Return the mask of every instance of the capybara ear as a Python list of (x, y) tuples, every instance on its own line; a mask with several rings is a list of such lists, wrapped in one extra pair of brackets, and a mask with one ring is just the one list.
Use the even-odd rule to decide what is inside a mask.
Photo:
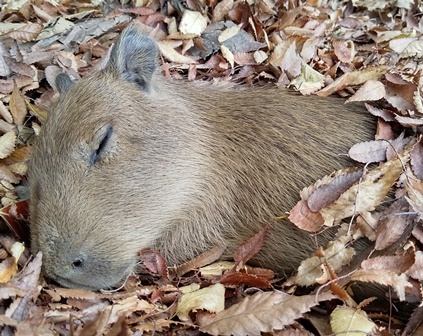
[(74, 83), (67, 73), (63, 73), (65, 72), (58, 74), (55, 80), (56, 86), (60, 94), (67, 92)]
[(134, 26), (128, 26), (122, 33), (116, 42), (111, 52), (110, 59), (106, 68), (113, 71), (117, 71), (120, 76), (126, 80), (138, 84), (143, 90), (149, 90), (152, 78), (157, 66), (158, 52), (158, 48), (155, 41), (145, 36)]

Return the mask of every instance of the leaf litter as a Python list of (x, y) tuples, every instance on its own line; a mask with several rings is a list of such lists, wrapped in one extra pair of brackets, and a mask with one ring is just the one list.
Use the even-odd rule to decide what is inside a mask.
[[(416, 1), (280, 1), (268, 0), (251, 3), (231, 1), (176, 1), (140, 0), (100, 2), (96, 0), (79, 2), (23, 0), (3, 2), (0, 17), (0, 191), (2, 231), (14, 232), (16, 236), (0, 235), (0, 331), (4, 335), (131, 335), (175, 333), (225, 335), (287, 334), (320, 335), (331, 333), (386, 335), (423, 334), (422, 288), (423, 200), (421, 128), (423, 124), (422, 81), (419, 59), (422, 55), (423, 5)], [(118, 291), (98, 293), (62, 288), (46, 283), (41, 276), (41, 255), (28, 256), (28, 209), (24, 182), (30, 147), (57, 96), (53, 78), (63, 70), (76, 80), (104, 65), (110, 48), (119, 33), (130, 21), (135, 21), (159, 42), (165, 76), (176, 79), (204, 80), (290, 87), (304, 94), (330, 95), (335, 93), (348, 98), (347, 102), (365, 102), (368, 111), (379, 118), (375, 141), (356, 144), (349, 153), (352, 159), (367, 164), (362, 171), (341, 170), (321, 179), (299, 193), (301, 200), (290, 212), (289, 219), (297, 226), (317, 236), (328, 227), (339, 227), (337, 237), (303, 262), (296, 273), (287, 280), (276, 278), (272, 270), (250, 267), (247, 260), (258, 251), (265, 240), (266, 228), (239, 248), (233, 257), (237, 262), (218, 261), (224, 249), (220, 246), (176, 268), (170, 268), (155, 251), (140, 251), (145, 266), (138, 269), (139, 275), (132, 274)], [(373, 304), (372, 291), (356, 299), (356, 282), (367, 288), (366, 284), (377, 284), (385, 304)], [(367, 238), (375, 243), (363, 249), (359, 242)]]

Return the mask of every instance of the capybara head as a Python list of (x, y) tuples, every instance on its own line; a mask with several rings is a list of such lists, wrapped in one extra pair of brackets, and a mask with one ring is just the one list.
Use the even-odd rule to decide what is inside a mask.
[[(154, 77), (158, 52), (155, 42), (139, 33), (136, 28), (130, 27), (123, 32), (113, 48), (107, 66), (101, 71), (86, 77), (75, 84), (65, 75), (60, 75), (56, 82), (61, 94), (58, 102), (51, 112), (42, 130), (42, 135), (34, 146), (29, 171), (31, 198), (31, 233), (33, 252), (42, 250), (44, 273), (50, 278), (65, 286), (93, 289), (106, 288), (116, 284), (135, 267), (138, 249), (151, 245), (159, 236), (163, 227), (171, 218), (173, 209), (180, 208), (186, 194), (190, 192), (192, 170), (195, 164), (188, 164), (190, 149), (185, 146), (183, 137), (175, 131), (178, 126), (163, 111), (173, 112), (177, 100), (164, 99)], [(172, 177), (178, 173), (178, 180)]]

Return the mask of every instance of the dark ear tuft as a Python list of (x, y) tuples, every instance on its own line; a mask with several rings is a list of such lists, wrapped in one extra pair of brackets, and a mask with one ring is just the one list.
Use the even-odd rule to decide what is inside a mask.
[(156, 69), (158, 54), (158, 49), (156, 43), (151, 39), (145, 36), (134, 26), (130, 26), (124, 30), (118, 39), (111, 52), (110, 59), (108, 63), (107, 68), (117, 71), (124, 79), (137, 84), (145, 90), (149, 89), (151, 83), (151, 79)]
[(70, 77), (69, 76), (69, 75), (63, 72), (64, 73), (60, 73), (56, 76), (55, 83), (58, 90), (61, 94), (69, 90), (70, 88), (74, 83)]

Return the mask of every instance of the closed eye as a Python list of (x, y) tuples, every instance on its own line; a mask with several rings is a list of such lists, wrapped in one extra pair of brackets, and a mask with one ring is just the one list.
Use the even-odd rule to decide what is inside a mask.
[(112, 125), (109, 125), (105, 128), (103, 128), (103, 132), (99, 138), (98, 144), (97, 148), (93, 151), (90, 157), (90, 165), (93, 165), (100, 161), (104, 156), (111, 137), (113, 133), (113, 129)]

